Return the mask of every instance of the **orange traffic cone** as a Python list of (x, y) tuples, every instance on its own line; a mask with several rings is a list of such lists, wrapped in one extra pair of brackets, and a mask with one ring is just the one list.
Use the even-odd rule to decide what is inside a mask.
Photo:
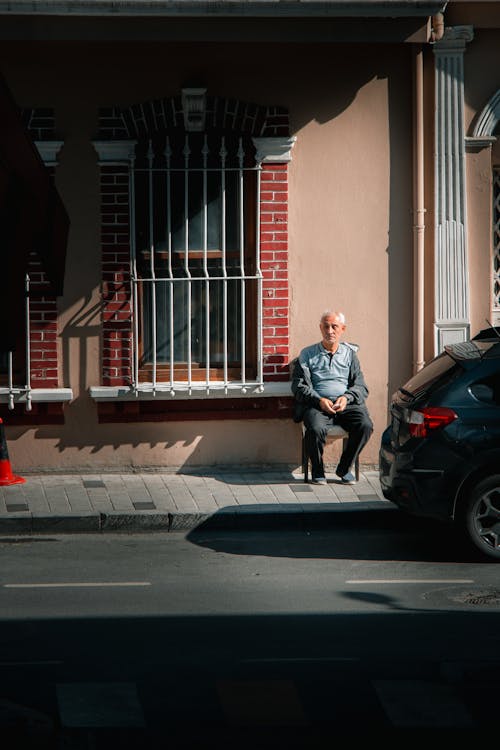
[(4, 429), (3, 421), (0, 417), (0, 486), (25, 483), (25, 479), (12, 473), (8, 452)]

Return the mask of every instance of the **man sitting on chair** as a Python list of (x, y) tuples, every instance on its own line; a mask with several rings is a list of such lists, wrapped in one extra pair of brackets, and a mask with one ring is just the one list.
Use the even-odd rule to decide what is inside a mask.
[(301, 351), (295, 365), (292, 380), (292, 391), (295, 397), (294, 421), (298, 422), (303, 419), (305, 428), (305, 447), (312, 464), (312, 483), (326, 484), (323, 460), (323, 454), (328, 428), (333, 425), (341, 426), (349, 435), (346, 447), (341, 456), (336, 472), (343, 484), (354, 484), (356, 479), (350, 468), (373, 433), (373, 425), (365, 404), (368, 392), (356, 352), (358, 347), (340, 340), (346, 328), (344, 315), (340, 312), (325, 311), (321, 316), (320, 325), (322, 341), (307, 347)]

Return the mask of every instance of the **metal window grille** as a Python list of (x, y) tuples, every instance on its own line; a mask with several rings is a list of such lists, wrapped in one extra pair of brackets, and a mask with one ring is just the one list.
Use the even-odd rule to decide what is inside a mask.
[(163, 141), (149, 141), (138, 145), (131, 169), (131, 269), (134, 333), (133, 377), (135, 390), (168, 389), (171, 393), (204, 389), (245, 390), (249, 387), (262, 387), (261, 320), (262, 296), (262, 277), (260, 266), (258, 211), (260, 188), (260, 168), (255, 163), (253, 147), (241, 137), (184, 133), (167, 136)]
[(30, 329), (30, 280), (27, 274), (25, 280), (25, 351), (24, 374), (25, 378), (24, 385), (18, 384), (14, 382), (14, 351), (0, 352), (0, 370), (5, 385), (0, 385), (0, 396), (7, 401), (9, 409), (14, 410), (15, 402), (21, 398), (25, 401), (25, 407), (27, 411), (31, 411), (32, 405), (31, 372)]
[(493, 244), (492, 273), (492, 309), (494, 317), (500, 315), (500, 169), (493, 169)]

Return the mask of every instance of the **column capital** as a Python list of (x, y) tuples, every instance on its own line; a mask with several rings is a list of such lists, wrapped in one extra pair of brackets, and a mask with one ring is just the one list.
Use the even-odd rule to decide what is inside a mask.
[(92, 141), (93, 145), (98, 155), (100, 164), (127, 164), (133, 160), (136, 140), (120, 140), (118, 141)]
[(436, 55), (454, 53), (459, 54), (464, 52), (467, 44), (473, 40), (474, 36), (473, 26), (462, 26), (446, 27), (444, 34), (441, 40), (434, 43), (433, 50)]
[(57, 166), (59, 152), (64, 144), (63, 140), (37, 141), (35, 143), (37, 149), (46, 166)]
[(257, 163), (286, 163), (291, 161), (291, 151), (296, 141), (296, 137), (283, 136), (279, 137), (256, 137), (252, 138), (254, 144), (256, 149), (256, 159)]

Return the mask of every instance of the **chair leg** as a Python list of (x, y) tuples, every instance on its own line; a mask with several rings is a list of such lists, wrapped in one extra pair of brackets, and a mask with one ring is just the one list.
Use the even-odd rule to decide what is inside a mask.
[(302, 469), (304, 476), (304, 482), (306, 483), (308, 482), (309, 466), (309, 459), (307, 454), (305, 438), (305, 433), (303, 430), (302, 437)]
[[(360, 474), (359, 465), (359, 455), (358, 455), (355, 460), (354, 469), (355, 467), (355, 476), (357, 481), (359, 481)], [(348, 438), (344, 438), (343, 441), (343, 449), (345, 449), (348, 441)]]

